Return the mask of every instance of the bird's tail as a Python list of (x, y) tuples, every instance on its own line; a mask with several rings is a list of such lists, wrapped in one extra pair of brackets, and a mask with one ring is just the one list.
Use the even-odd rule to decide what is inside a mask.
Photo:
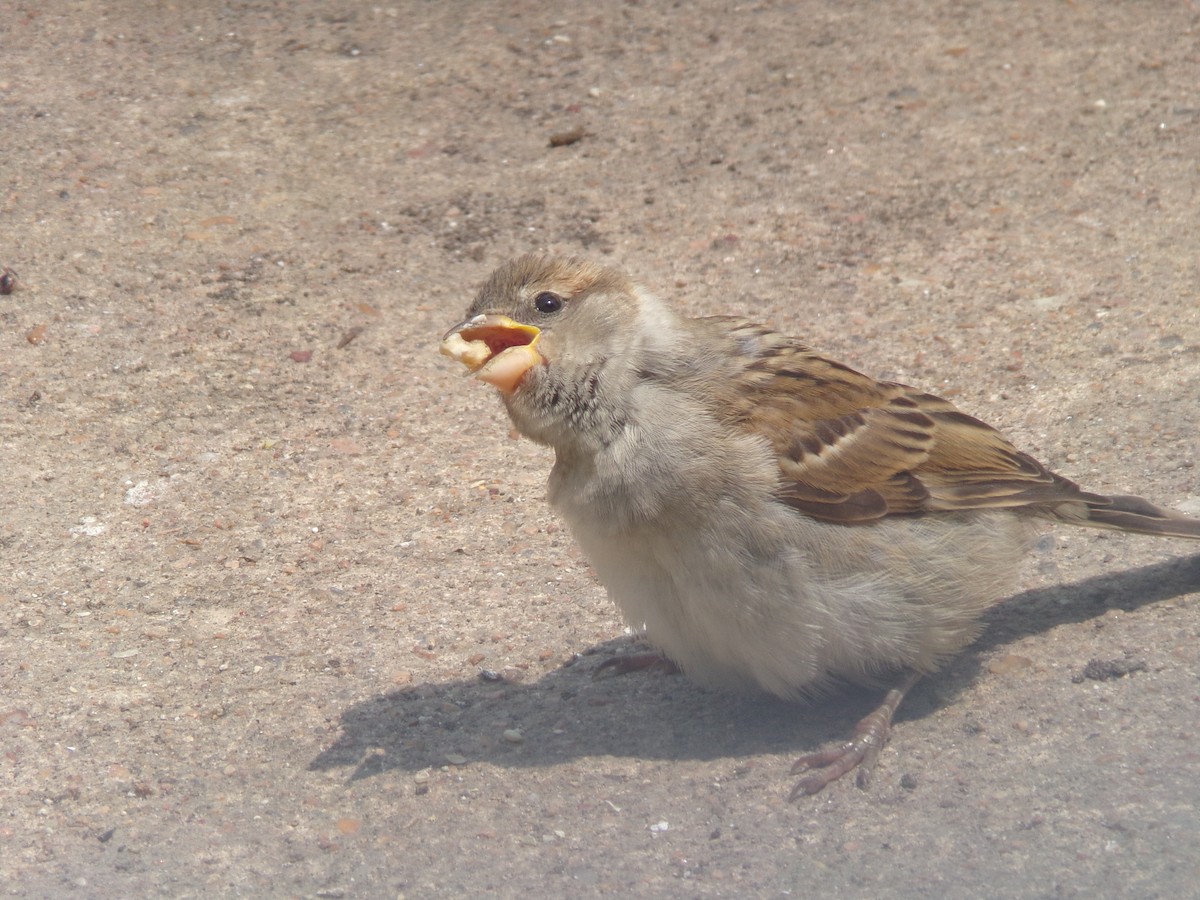
[(1076, 525), (1153, 535), (1195, 539), (1200, 540), (1200, 520), (1175, 511), (1160, 508), (1139, 497), (1122, 495), (1108, 497), (1087, 493), (1085, 502), (1064, 504), (1054, 509), (1052, 515), (1065, 522)]

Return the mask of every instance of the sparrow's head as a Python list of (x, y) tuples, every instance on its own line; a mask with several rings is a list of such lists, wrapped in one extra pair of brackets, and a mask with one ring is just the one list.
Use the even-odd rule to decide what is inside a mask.
[(529, 254), (510, 261), (493, 272), (469, 308), (466, 319), (444, 335), (441, 351), (465, 364), (476, 376), (508, 395), (520, 389), (535, 367), (555, 364), (576, 366), (597, 361), (632, 312), (633, 286), (622, 273), (582, 260)]
[[(487, 279), (464, 319), (444, 336), (440, 351), (464, 363), (477, 378), (498, 388), (519, 428), (534, 439), (558, 443), (549, 432), (566, 423), (578, 427), (600, 391), (616, 389), (628, 367), (630, 350), (643, 343), (648, 307), (660, 308), (623, 273), (585, 260), (527, 254), (501, 266)], [(667, 313), (649, 316), (656, 320)]]

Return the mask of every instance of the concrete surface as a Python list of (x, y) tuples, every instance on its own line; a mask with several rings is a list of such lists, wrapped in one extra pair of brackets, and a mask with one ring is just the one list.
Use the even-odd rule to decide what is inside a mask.
[(1194, 3), (879, 3), (79, 2), (17, 0), (0, 15), (0, 262), (18, 272), (17, 290), (0, 298), (0, 894), (24, 897), (386, 897), (465, 896), (1182, 897), (1200, 881), (1200, 555), (1187, 543), (1064, 530), (1044, 538), (1024, 574), (1024, 593), (997, 608), (980, 643), (912, 694), (869, 790), (839, 783), (813, 799), (787, 804), (791, 759), (847, 732), (876, 697), (850, 691), (808, 708), (706, 693), (671, 675), (591, 680), (598, 660), (628, 648), (622, 624), (543, 498), (549, 454), (511, 435), (496, 399), (435, 350), (491, 267), (523, 249), (548, 248), (614, 260), (690, 313), (743, 313), (791, 332), (864, 370), (947, 394), (1055, 468), (1098, 491), (1125, 491), (1200, 513), (1200, 8)]

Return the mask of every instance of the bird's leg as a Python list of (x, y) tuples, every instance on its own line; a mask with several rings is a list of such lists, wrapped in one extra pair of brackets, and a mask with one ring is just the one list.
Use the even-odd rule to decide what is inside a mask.
[(802, 795), (813, 795), (829, 784), (857, 767), (856, 783), (859, 788), (865, 788), (869, 782), (871, 772), (882, 748), (888, 739), (894, 714), (906, 694), (921, 677), (919, 673), (909, 673), (899, 686), (888, 691), (881, 704), (857, 724), (850, 740), (842, 744), (802, 756), (795, 762), (791, 771), (792, 775), (814, 770), (796, 783), (788, 799), (793, 801)]

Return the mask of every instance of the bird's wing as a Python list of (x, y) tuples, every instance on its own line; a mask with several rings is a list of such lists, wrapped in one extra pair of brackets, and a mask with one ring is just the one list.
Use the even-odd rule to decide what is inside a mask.
[(848, 524), (867, 522), (890, 516), (941, 510), (1030, 507), (1055, 516), (1060, 505), (1103, 503), (1109, 498), (1087, 493), (1015, 448), (996, 430), (959, 410), (948, 401), (901, 384), (878, 381), (824, 357), (799, 342), (758, 326), (732, 319), (708, 319), (702, 328), (723, 331), (732, 345), (722, 357), (738, 360), (729, 378), (721, 380), (712, 401), (715, 413), (727, 422), (765, 439), (777, 454), (783, 500), (800, 511), (823, 520)]

